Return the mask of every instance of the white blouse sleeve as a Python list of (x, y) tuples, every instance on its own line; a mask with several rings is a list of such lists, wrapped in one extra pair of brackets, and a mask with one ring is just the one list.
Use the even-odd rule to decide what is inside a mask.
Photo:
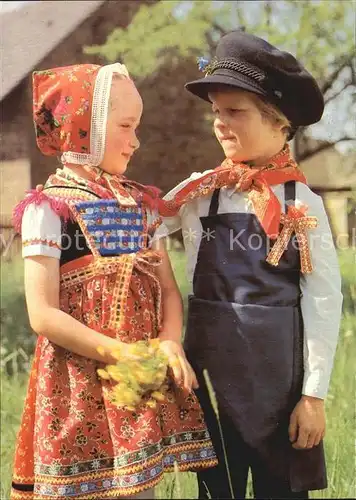
[[(172, 217), (163, 217), (161, 225), (156, 233), (157, 238), (165, 237), (169, 236), (177, 231), (182, 228), (182, 213), (185, 208), (184, 204), (180, 209), (177, 215)], [(175, 195), (178, 192), (187, 185), (190, 181), (195, 180), (204, 175), (212, 171), (213, 170), (207, 170), (203, 172), (193, 172), (190, 177), (184, 180), (175, 187), (162, 198), (167, 201), (172, 199)]]
[(308, 231), (308, 237), (313, 267), (313, 272), (309, 274), (301, 274), (300, 286), (302, 294), (301, 301), (301, 307), (304, 324), (304, 373), (303, 394), (324, 399), (327, 394), (339, 332), (342, 309), (341, 279), (337, 255), (332, 236), (327, 215), (321, 197), (312, 192), (307, 186), (301, 183), (296, 184), (296, 200), (308, 206), (307, 215), (318, 217), (318, 228)]
[(60, 259), (61, 253), (61, 219), (50, 207), (49, 202), (45, 201), (39, 204), (32, 203), (26, 207), (22, 220), (22, 227), (21, 231), (22, 237), (22, 256), (25, 257), (42, 255)]

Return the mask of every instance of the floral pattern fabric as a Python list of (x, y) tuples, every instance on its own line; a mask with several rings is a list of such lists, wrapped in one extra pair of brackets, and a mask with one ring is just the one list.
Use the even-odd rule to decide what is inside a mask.
[[(54, 344), (44, 337), (39, 337), (37, 344), (22, 421), (17, 442), (11, 500), (23, 499), (40, 500), (59, 498), (100, 499), (133, 495), (156, 485), (166, 471), (173, 471), (175, 461), (181, 471), (194, 470), (215, 465), (216, 459), (199, 404), (193, 392), (187, 396), (169, 380), (166, 400), (158, 403), (155, 409), (142, 404), (133, 411), (118, 409), (109, 401), (108, 394), (111, 382), (100, 379), (96, 370), (103, 367), (102, 363), (77, 355)], [(147, 247), (135, 252), (108, 257), (93, 253), (66, 263), (60, 267), (60, 308), (82, 323), (99, 332), (127, 343), (159, 336), (161, 322), (161, 288), (154, 269), (160, 262), (159, 256)], [(94, 239), (88, 234), (88, 246), (92, 245)], [(144, 232), (148, 224), (143, 224)]]
[(46, 155), (56, 155), (68, 151), (73, 151), (79, 153), (90, 153), (90, 124), (93, 92), (96, 76), (101, 66), (90, 64), (54, 68), (49, 70), (33, 72), (33, 115), (35, 127), (37, 144), (42, 153)]

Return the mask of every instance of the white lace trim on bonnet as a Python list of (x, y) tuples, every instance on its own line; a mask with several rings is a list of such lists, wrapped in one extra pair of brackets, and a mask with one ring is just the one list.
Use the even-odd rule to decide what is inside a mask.
[(83, 165), (96, 166), (100, 165), (104, 156), (106, 136), (106, 128), (110, 96), (113, 74), (116, 73), (123, 75), (129, 78), (129, 74), (125, 65), (118, 63), (107, 65), (100, 68), (96, 77), (92, 103), (92, 109), (90, 129), (90, 153), (64, 152), (61, 157), (62, 164), (69, 163)]

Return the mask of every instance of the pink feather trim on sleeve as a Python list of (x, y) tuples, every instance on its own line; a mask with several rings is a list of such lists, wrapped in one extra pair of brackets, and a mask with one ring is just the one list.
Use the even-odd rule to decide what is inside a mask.
[(17, 233), (21, 233), (21, 227), (23, 215), (27, 206), (33, 203), (39, 205), (45, 201), (49, 203), (50, 207), (55, 213), (66, 221), (71, 218), (72, 218), (72, 214), (66, 202), (63, 200), (56, 199), (52, 197), (47, 196), (43, 191), (38, 191), (35, 189), (26, 192), (27, 196), (19, 203), (16, 206), (13, 211), (13, 218), (12, 216), (13, 225)]

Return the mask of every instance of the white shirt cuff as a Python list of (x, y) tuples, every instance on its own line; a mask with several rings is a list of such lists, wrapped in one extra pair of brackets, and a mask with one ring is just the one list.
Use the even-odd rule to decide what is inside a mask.
[(316, 371), (311, 373), (305, 373), (302, 391), (303, 395), (324, 399), (326, 398), (328, 390), (330, 376), (328, 376), (324, 373), (318, 372), (320, 371)]

